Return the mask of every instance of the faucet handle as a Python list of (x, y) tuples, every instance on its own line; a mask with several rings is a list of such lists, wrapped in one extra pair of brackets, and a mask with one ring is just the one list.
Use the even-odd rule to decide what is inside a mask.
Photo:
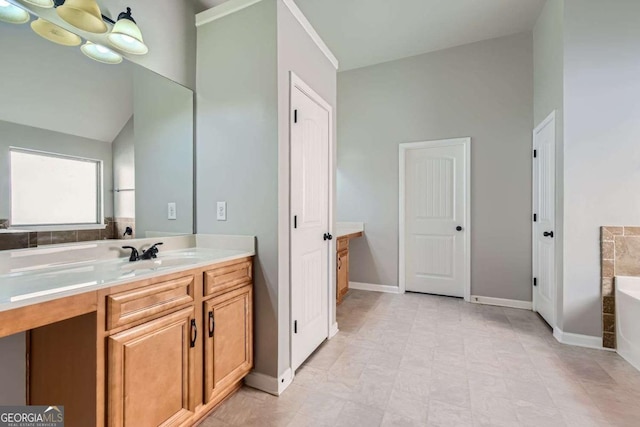
[(131, 246), (122, 246), (122, 249), (130, 249), (131, 251), (131, 253), (129, 259), (130, 262), (138, 261), (139, 259), (139, 253), (137, 249), (135, 247)]
[(157, 254), (160, 250), (156, 247), (163, 244), (163, 242), (159, 242), (154, 244), (146, 250), (143, 251), (141, 258), (144, 259), (150, 259), (157, 258)]

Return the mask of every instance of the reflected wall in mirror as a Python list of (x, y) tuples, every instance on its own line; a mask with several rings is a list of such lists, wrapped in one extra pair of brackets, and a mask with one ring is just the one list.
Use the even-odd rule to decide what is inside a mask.
[[(193, 93), (187, 88), (126, 60), (117, 65), (108, 65), (89, 60), (78, 48), (56, 45), (36, 35), (28, 25), (16, 25), (0, 22), (0, 48), (2, 52), (2, 66), (0, 70), (0, 227), (0, 249), (13, 249), (79, 241), (122, 238), (127, 226), (133, 233), (125, 238), (185, 234), (193, 233)], [(175, 216), (168, 212), (175, 203)]]

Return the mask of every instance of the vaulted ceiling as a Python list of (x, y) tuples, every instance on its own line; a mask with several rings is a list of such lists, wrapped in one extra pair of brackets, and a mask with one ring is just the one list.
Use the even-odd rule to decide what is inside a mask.
[[(340, 70), (352, 69), (484, 40), (532, 30), (536, 20), (546, 0), (294, 0), (340, 62)], [(202, 10), (221, 4), (226, 0), (195, 0), (198, 8)]]

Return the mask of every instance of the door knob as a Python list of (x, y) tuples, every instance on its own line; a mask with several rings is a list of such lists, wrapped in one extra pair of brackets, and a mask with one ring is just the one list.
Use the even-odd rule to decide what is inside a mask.
[(553, 238), (554, 237), (554, 233), (553, 231), (547, 232), (545, 231), (543, 234), (544, 237), (549, 237)]
[(457, 226), (456, 229), (458, 231), (462, 231), (463, 229), (463, 227), (461, 226)]

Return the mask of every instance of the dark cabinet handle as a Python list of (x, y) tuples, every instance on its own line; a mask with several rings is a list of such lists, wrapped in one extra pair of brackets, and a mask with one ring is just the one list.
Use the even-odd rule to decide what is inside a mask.
[(552, 231), (548, 232), (544, 232), (543, 235), (544, 237), (548, 237), (553, 238), (554, 236), (554, 232)]
[(329, 233), (325, 233), (323, 237), (323, 238), (325, 241), (328, 240), (332, 240), (333, 238), (334, 237), (330, 234)]
[(209, 338), (212, 338), (214, 334), (215, 324), (213, 311), (209, 311), (208, 317), (209, 325)]
[(458, 231), (462, 231), (463, 229), (463, 227), (461, 226), (457, 226), (456, 229)]
[(342, 266), (342, 259), (340, 258), (338, 258), (338, 270), (340, 270)]
[(196, 321), (195, 319), (191, 319), (191, 335), (190, 346), (191, 348), (195, 347), (195, 345), (197, 338), (197, 328)]

